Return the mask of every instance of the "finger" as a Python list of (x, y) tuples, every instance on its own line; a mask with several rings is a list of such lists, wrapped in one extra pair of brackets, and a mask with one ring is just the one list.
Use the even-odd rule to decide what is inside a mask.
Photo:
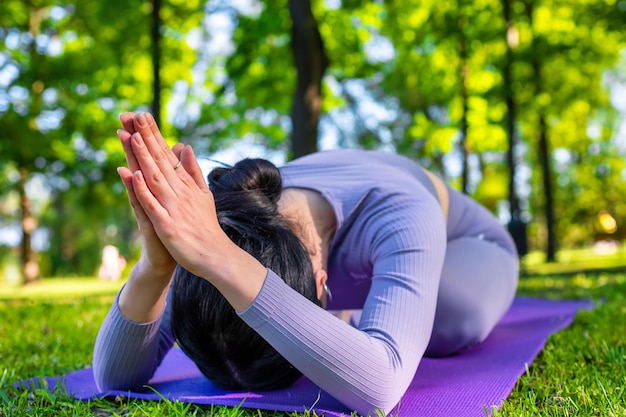
[(172, 147), (172, 151), (179, 160), (180, 160), (181, 156), (181, 152), (185, 146), (185, 145), (181, 143), (177, 143)]
[(173, 168), (178, 163), (178, 159), (174, 154), (169, 146), (165, 141), (160, 133), (152, 116), (146, 113), (135, 115), (134, 124), (136, 131), (141, 134), (147, 148), (157, 165), (165, 175), (173, 173)]
[(123, 149), (125, 153), (127, 164), (129, 169), (133, 172), (139, 169), (139, 165), (132, 148), (131, 139), (131, 134), (126, 130), (118, 129), (117, 134), (119, 139), (122, 144)]
[(120, 115), (120, 120), (122, 124), (123, 128), (131, 134), (135, 132), (134, 122), (133, 120), (135, 115), (131, 112), (125, 112)]
[(128, 198), (140, 231), (145, 231), (152, 227), (150, 220), (137, 199), (133, 186), (133, 173), (128, 169), (124, 167), (118, 168), (118, 173), (126, 189)]
[(157, 140), (159, 140), (165, 143), (166, 143), (162, 135), (154, 117), (151, 113), (145, 113), (145, 116), (148, 122), (148, 124), (154, 135)]
[[(174, 167), (165, 161), (166, 166), (163, 166), (163, 161), (161, 161), (161, 167), (150, 152), (145, 141), (140, 133), (136, 132), (131, 137), (131, 143), (134, 154), (137, 159), (140, 169), (143, 173), (143, 178), (150, 191), (158, 200), (163, 206), (169, 201), (174, 201), (176, 197), (172, 187), (172, 182), (181, 182), (173, 168)], [(174, 154), (171, 155), (175, 158)]]
[(201, 189), (208, 188), (207, 184), (204, 178), (204, 175), (198, 163), (197, 159), (193, 150), (191, 146), (187, 145), (188, 146), (184, 146), (184, 152), (181, 153), (181, 158), (182, 166), (188, 173), (193, 179), (195, 182)]
[(155, 231), (161, 240), (169, 238), (172, 236), (161, 236), (164, 230), (173, 230), (169, 226), (171, 222), (169, 214), (150, 190), (142, 171), (136, 171), (133, 173), (132, 182), (133, 188), (138, 201), (149, 220), (153, 226)]

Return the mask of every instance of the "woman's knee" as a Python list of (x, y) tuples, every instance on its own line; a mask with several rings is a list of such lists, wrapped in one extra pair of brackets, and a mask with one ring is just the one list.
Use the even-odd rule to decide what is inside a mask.
[(463, 308), (457, 305), (450, 308), (445, 309), (445, 314), (440, 314), (435, 320), (429, 344), (426, 351), (426, 355), (431, 356), (447, 356), (455, 353), (463, 349), (481, 342), (486, 338), (494, 326), (493, 320), (490, 320), (489, 315), (482, 308)]
[(449, 242), (439, 288), (436, 312), (431, 340), (426, 353), (432, 356), (445, 356), (484, 340), (510, 306), (516, 291), (518, 270), (517, 258), (495, 244), (481, 239), (465, 237)]

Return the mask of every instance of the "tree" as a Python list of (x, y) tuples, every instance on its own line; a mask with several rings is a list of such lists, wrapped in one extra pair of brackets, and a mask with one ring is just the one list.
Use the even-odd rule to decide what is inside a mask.
[(517, 110), (513, 87), (513, 67), (515, 58), (514, 49), (519, 45), (519, 35), (515, 27), (512, 12), (512, 0), (502, 0), (503, 17), (506, 27), (504, 34), (506, 45), (506, 52), (503, 67), (502, 65), (504, 99), (506, 104), (506, 130), (508, 142), (507, 155), (507, 164), (509, 169), (508, 182), (508, 204), (510, 215), (508, 229), (515, 243), (519, 256), (523, 257), (528, 252), (526, 228), (526, 221), (522, 218), (516, 186), (516, 180), (517, 164), (515, 152), (518, 145), (516, 121)]
[[(123, 212), (126, 219), (130, 216), (125, 197), (114, 170), (124, 159), (114, 131), (118, 126), (117, 115), (122, 111), (146, 108), (152, 97), (150, 66), (150, 11), (143, 8), (143, 2), (134, 2), (85, 0), (75, 5), (58, 0), (48, 0), (40, 2), (7, 1), (2, 3), (0, 18), (1, 57), (0, 70), (10, 75), (0, 87), (0, 95), (7, 105), (0, 107), (0, 117), (4, 138), (0, 143), (0, 158), (7, 171), (19, 173), (19, 180), (11, 183), (21, 200), (23, 269), (26, 283), (38, 277), (38, 263), (30, 244), (30, 235), (41, 218), (52, 232), (52, 250), (71, 255), (46, 263), (59, 270), (61, 264), (85, 265), (98, 258), (105, 228), (114, 221), (109, 215), (119, 207), (127, 207)], [(160, 10), (167, 20), (176, 18), (177, 31), (161, 26), (165, 31), (163, 61), (168, 63), (160, 89), (168, 91), (174, 81), (189, 72), (190, 50), (182, 46), (181, 31), (197, 25), (201, 17), (199, 1), (165, 6)], [(53, 207), (60, 208), (72, 204), (73, 215), (62, 219), (47, 212), (33, 213), (25, 187), (34, 178), (44, 178)], [(126, 10), (124, 19), (119, 19), (119, 10)], [(64, 237), (63, 248), (56, 245)], [(73, 229), (81, 232), (75, 234), (67, 233)], [(82, 263), (81, 257), (91, 261)], [(124, 230), (120, 235), (129, 237)]]
[[(35, 5), (30, 3), (10, 2), (5, 4), (7, 13), (2, 13), (2, 22), (5, 50), (4, 68), (12, 69), (13, 75), (5, 86), (5, 93), (10, 97), (2, 115), (5, 139), (0, 145), (0, 149), (5, 161), (12, 161), (13, 168), (18, 174), (18, 179), (14, 185), (20, 200), (21, 226), (22, 230), (21, 249), (22, 265), (26, 282), (30, 282), (38, 278), (39, 274), (38, 264), (31, 246), (31, 236), (37, 226), (37, 221), (31, 210), (30, 198), (26, 191), (26, 185), (34, 171), (44, 163), (40, 161), (54, 158), (57, 153), (62, 154), (61, 162), (69, 162), (69, 158), (63, 158), (71, 155), (71, 142), (60, 138), (55, 134), (64, 115), (62, 102), (74, 101), (79, 94), (67, 94), (53, 82), (44, 82), (51, 73), (60, 73), (59, 63), (70, 64), (58, 58), (58, 48), (63, 46), (59, 31), (69, 13), (61, 7), (54, 8), (54, 4)], [(50, 140), (50, 146), (37, 146)], [(60, 83), (69, 83), (69, 79), (62, 79)]]
[(289, 7), (292, 23), (291, 40), (294, 59), (297, 75), (297, 85), (291, 113), (292, 124), (291, 141), (291, 150), (294, 158), (302, 156), (317, 151), (318, 131), (318, 125), (322, 99), (321, 95), (322, 85), (322, 79), (329, 63), (324, 49), (324, 45), (311, 9), (310, 0), (290, 0)]
[[(587, 127), (601, 122), (605, 127), (613, 114), (601, 84), (602, 72), (611, 66), (625, 41), (618, 30), (623, 12), (615, 13), (601, 0), (573, 4), (554, 0), (494, 0), (442, 2), (427, 1), (383, 2), (352, 0), (339, 3), (317, 1), (309, 3), (329, 62), (321, 82), (322, 101), (318, 127), (325, 138), (333, 136), (333, 146), (379, 148), (403, 153), (433, 168), (495, 212), (508, 199), (512, 219), (531, 220), (532, 244), (556, 248), (556, 236), (564, 236), (574, 217), (587, 224), (595, 220), (595, 213), (577, 214), (570, 210), (574, 178), (579, 178), (582, 167), (541, 169), (541, 154), (545, 165), (554, 163), (555, 154), (567, 153), (575, 161), (589, 160), (583, 156), (584, 148), (601, 141), (602, 154), (613, 159), (614, 151), (603, 132), (599, 140), (588, 137)], [(272, 148), (284, 148), (297, 126), (288, 122), (299, 80), (290, 46), (296, 46), (291, 31), (294, 27), (287, 2), (255, 2), (250, 10), (239, 9), (236, 2), (210, 1), (210, 14), (232, 16), (233, 47), (211, 57), (211, 65), (206, 67), (203, 95), (189, 95), (188, 103), (200, 106), (199, 118), (188, 117), (180, 126), (183, 133), (212, 152), (243, 137)], [(532, 169), (533, 175), (528, 184), (514, 180)], [(568, 234), (568, 242), (582, 242), (593, 234), (587, 233), (585, 237)], [(608, 202), (596, 190), (590, 190), (598, 202)], [(457, 171), (450, 169), (452, 160), (465, 167)], [(325, 62), (314, 54), (310, 54), (311, 62)], [(206, 39), (218, 36), (207, 27)], [(519, 150), (526, 148), (530, 150), (523, 156)]]
[[(546, 239), (545, 247), (547, 259), (553, 262), (558, 244), (557, 235), (563, 235), (572, 222), (562, 215), (572, 200), (563, 199), (565, 187), (554, 188), (554, 169), (552, 165), (555, 150), (566, 149), (576, 159), (586, 152), (591, 140), (587, 130), (600, 112), (611, 112), (606, 91), (601, 85), (602, 73), (613, 65), (624, 39), (619, 32), (605, 31), (603, 21), (590, 14), (601, 2), (592, 2), (565, 8), (560, 2), (545, 1), (524, 1), (517, 4), (521, 43), (517, 71), (517, 81), (527, 89), (518, 88), (516, 93), (521, 107), (522, 128), (526, 139), (536, 147), (537, 164), (540, 168), (533, 197), (535, 208), (542, 208)], [(595, 217), (595, 213), (588, 213), (587, 216)]]

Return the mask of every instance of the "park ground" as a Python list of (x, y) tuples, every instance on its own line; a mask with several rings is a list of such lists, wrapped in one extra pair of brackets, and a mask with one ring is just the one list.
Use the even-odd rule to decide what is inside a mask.
[[(593, 299), (597, 304), (593, 310), (580, 312), (570, 327), (550, 337), (545, 347), (518, 382), (511, 394), (500, 409), (492, 412), (494, 416), (597, 416), (620, 417), (626, 415), (626, 252), (600, 256), (590, 250), (559, 252), (559, 263), (542, 264), (540, 255), (531, 254), (524, 260), (524, 273), (520, 282), (519, 295), (559, 299)], [(0, 416), (184, 416), (283, 416), (287, 414), (237, 408), (199, 406), (174, 402), (147, 402), (127, 399), (99, 400), (88, 402), (75, 401), (60, 392), (35, 391), (29, 392), (15, 389), (12, 384), (25, 378), (58, 375), (89, 366), (94, 342), (99, 326), (122, 282), (100, 281), (92, 277), (46, 279), (23, 288), (0, 286)]]

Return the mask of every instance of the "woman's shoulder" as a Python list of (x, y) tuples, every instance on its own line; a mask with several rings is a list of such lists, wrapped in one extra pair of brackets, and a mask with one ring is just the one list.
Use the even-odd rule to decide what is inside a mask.
[(398, 196), (403, 195), (413, 200), (430, 199), (432, 194), (428, 188), (429, 181), (420, 167), (406, 157), (390, 153), (358, 150), (335, 150), (316, 153), (302, 157), (291, 162), (281, 168), (284, 188), (302, 188), (315, 190), (324, 196), (333, 207), (340, 223), (373, 204), (378, 208), (395, 205)]
[(423, 182), (424, 171), (413, 161), (401, 155), (383, 152), (346, 149), (319, 152), (301, 157), (290, 162), (280, 168), (286, 187), (292, 186), (297, 187), (308, 183), (312, 189), (315, 184), (324, 188), (361, 188), (371, 186), (375, 187), (386, 184), (391, 185), (406, 182)]
[(396, 153), (390, 152), (372, 150), (350, 149), (336, 149), (317, 152), (300, 157), (287, 163), (286, 166), (326, 165), (353, 166), (362, 166), (374, 164), (397, 166), (399, 162), (402, 166), (407, 165), (417, 166), (419, 164), (405, 156)]

